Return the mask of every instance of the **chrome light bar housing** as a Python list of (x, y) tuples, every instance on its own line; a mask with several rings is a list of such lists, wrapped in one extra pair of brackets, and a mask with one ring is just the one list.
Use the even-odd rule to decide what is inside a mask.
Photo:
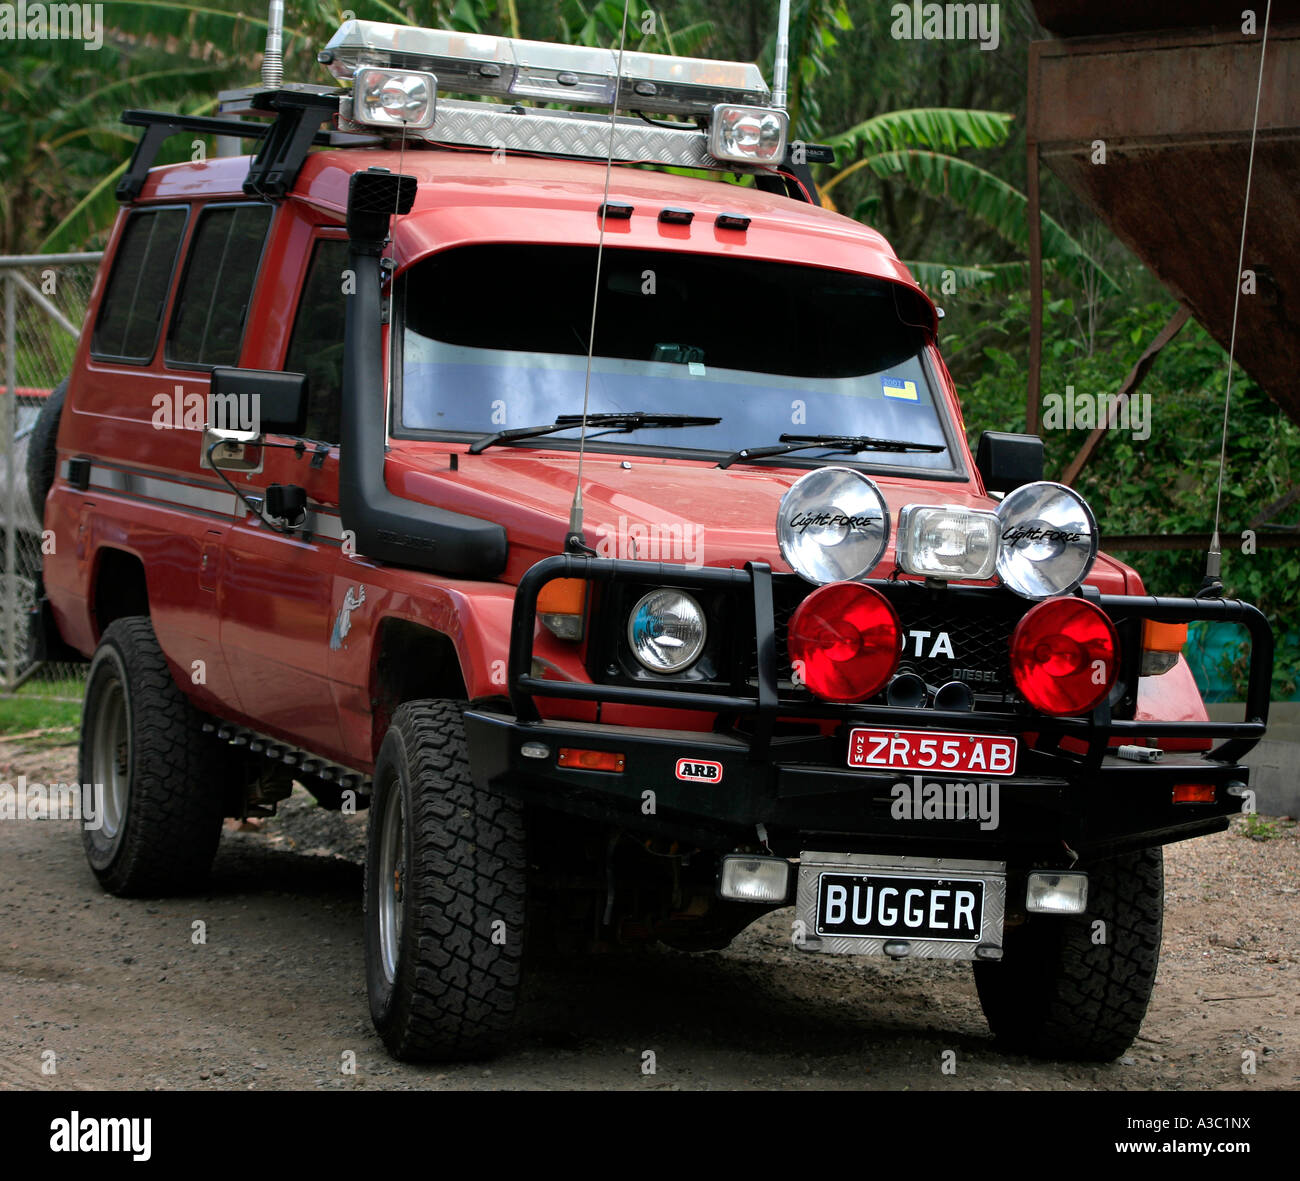
[(371, 65), (436, 73), (440, 90), (508, 99), (524, 98), (606, 109), (614, 107), (616, 85), (618, 110), (708, 117), (717, 104), (771, 106), (771, 93), (757, 66), (752, 64), (625, 51), (620, 85), (617, 51), (435, 29), (427, 29), (351, 19), (342, 24), (318, 57), (335, 78), (351, 81), (357, 68)]

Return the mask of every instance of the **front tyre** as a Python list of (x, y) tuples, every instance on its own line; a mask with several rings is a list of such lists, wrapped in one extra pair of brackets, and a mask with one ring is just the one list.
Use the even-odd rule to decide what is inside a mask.
[(392, 1056), (404, 1062), (482, 1058), (501, 1050), (508, 1038), (520, 986), (524, 927), (526, 869), (523, 812), (518, 803), (492, 790), (476, 787), (470, 775), (461, 703), (417, 700), (397, 709), (379, 752), (373, 779), (365, 881), (365, 943), (367, 986), (373, 1023)]
[(1163, 856), (1158, 846), (1097, 862), (1089, 867), (1088, 904), (1085, 915), (1066, 917), (1030, 915), (1022, 926), (1007, 929), (1003, 961), (974, 964), (974, 975), (983, 1011), (998, 1042), (1009, 1050), (1042, 1057), (1096, 1061), (1111, 1061), (1127, 1049), (1139, 1032), (1155, 982), (1162, 931), (1163, 893)]
[(148, 617), (130, 617), (115, 621), (105, 630), (88, 672), (79, 746), (79, 776), (82, 785), (93, 785), (97, 815), (83, 831), (83, 843), (91, 869), (105, 890), (123, 896), (159, 896), (196, 889), (205, 882), (219, 841), (223, 814), (223, 757), (217, 741), (202, 731), (202, 717), (177, 687)]

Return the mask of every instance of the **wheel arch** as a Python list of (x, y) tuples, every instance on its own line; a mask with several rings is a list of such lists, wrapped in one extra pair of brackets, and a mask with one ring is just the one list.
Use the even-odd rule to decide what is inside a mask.
[(451, 636), (421, 623), (395, 616), (387, 616), (376, 627), (371, 661), (369, 693), (372, 722), (371, 742), (373, 751), (377, 754), (395, 711), (404, 703), (420, 699), (468, 700), (468, 692), (460, 654)]
[(97, 549), (91, 580), (91, 598), (94, 636), (97, 644), (109, 626), (116, 620), (130, 616), (150, 616), (150, 603), (147, 578), (143, 562), (138, 555), (130, 551), (110, 546), (104, 546)]

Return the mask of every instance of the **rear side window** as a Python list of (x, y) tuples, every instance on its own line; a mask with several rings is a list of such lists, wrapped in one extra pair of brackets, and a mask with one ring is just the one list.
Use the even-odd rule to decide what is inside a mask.
[(132, 213), (124, 228), (92, 338), (92, 353), (99, 357), (146, 363), (153, 358), (164, 308), (187, 218), (186, 208), (173, 207)]
[(167, 343), (167, 361), (197, 365), (237, 365), (239, 358), (245, 322), (272, 212), (270, 205), (258, 204), (211, 207), (202, 213), (193, 240)]
[(305, 373), (308, 379), (308, 407), (304, 437), (325, 442), (338, 442), (339, 436), (346, 301), (343, 291), (343, 273), (347, 265), (348, 243), (342, 240), (322, 240), (316, 245), (301, 296), (285, 365), (286, 371)]

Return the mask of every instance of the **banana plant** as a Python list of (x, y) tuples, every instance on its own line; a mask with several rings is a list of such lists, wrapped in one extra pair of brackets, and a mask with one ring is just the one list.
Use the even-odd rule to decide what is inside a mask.
[[(881, 113), (845, 131), (825, 138), (841, 159), (848, 155), (859, 157), (817, 185), (824, 201), (834, 209), (837, 191), (846, 179), (865, 171), (882, 180), (902, 180), (916, 190), (939, 199), (986, 226), (1019, 252), (1029, 253), (1028, 199), (1022, 192), (985, 169), (955, 154), (963, 149), (991, 149), (1006, 144), (1013, 116), (1003, 112), (946, 108), (919, 108)], [(929, 260), (905, 260), (921, 284), (930, 290), (948, 292), (978, 285), (1006, 289), (1024, 286), (1027, 276), (1027, 261), (946, 263)], [(1087, 249), (1046, 213), (1041, 215), (1044, 268), (1068, 275), (1081, 286), (1101, 284), (1107, 291), (1119, 291), (1118, 285)]]

